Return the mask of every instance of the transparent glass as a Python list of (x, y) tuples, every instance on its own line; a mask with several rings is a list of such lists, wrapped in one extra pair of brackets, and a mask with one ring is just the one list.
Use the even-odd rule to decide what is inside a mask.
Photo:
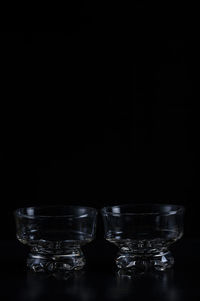
[(105, 239), (119, 247), (119, 250), (116, 262), (118, 268), (127, 269), (134, 269), (139, 271), (143, 271), (149, 268), (153, 268), (160, 271), (163, 271), (167, 268), (171, 267), (174, 263), (174, 259), (169, 250), (168, 247), (182, 237), (183, 233), (183, 220), (184, 210), (183, 206), (175, 205), (153, 204), (129, 204), (124, 205), (105, 207), (101, 210), (104, 222), (105, 234)]
[(16, 227), (17, 237), (19, 241), (32, 247), (27, 260), (27, 265), (32, 271), (39, 272), (65, 271), (82, 269), (85, 264), (85, 259), (81, 247), (94, 239), (95, 233), (97, 211), (93, 208), (77, 206), (48, 206), (44, 207), (31, 207), (18, 209), (14, 212), (16, 223)]

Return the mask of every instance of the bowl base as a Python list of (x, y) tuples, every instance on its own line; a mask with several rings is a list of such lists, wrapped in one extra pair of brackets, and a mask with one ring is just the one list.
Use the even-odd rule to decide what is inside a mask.
[(61, 271), (62, 272), (74, 270), (79, 270), (83, 268), (85, 264), (85, 258), (81, 249), (78, 248), (74, 249), (64, 250), (61, 254), (53, 253), (55, 252), (50, 253), (48, 249), (48, 253), (42, 252), (34, 252), (34, 251), (30, 253), (29, 254), (27, 261), (27, 265), (29, 269), (35, 272), (57, 272)]
[(117, 267), (121, 269), (131, 269), (135, 270), (139, 272), (144, 272), (150, 269), (154, 269), (158, 271), (164, 271), (168, 268), (172, 267), (174, 263), (174, 259), (170, 251), (166, 250), (165, 251), (161, 251), (154, 254), (143, 254), (129, 253), (119, 252), (116, 261)]

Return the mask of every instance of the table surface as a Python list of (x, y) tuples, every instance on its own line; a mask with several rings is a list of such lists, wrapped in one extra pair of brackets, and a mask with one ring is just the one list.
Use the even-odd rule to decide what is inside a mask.
[(200, 259), (200, 239), (183, 239), (171, 247), (175, 258), (175, 267), (165, 272), (154, 272), (138, 277), (128, 275), (120, 274), (115, 265), (114, 258), (117, 251), (116, 247), (103, 240), (97, 240), (89, 244), (83, 248), (87, 262), (87, 267), (83, 270), (68, 274), (64, 278), (57, 275), (52, 276), (35, 274), (26, 270), (26, 257), (28, 249), (16, 241), (0, 241), (0, 259), (1, 263), (0, 276), (1, 289), (0, 294), (1, 300), (27, 300), (31, 301), (48, 299), (49, 300), (117, 300), (168, 300), (173, 301), (182, 300), (200, 300), (200, 286), (199, 281)]

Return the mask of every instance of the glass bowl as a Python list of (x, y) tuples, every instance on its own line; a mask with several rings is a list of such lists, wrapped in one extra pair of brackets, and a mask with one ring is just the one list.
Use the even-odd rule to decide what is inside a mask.
[(183, 233), (183, 220), (184, 210), (183, 206), (176, 205), (156, 204), (129, 204), (125, 205), (104, 207), (101, 211), (103, 217), (105, 232), (105, 239), (116, 245), (119, 249), (118, 255), (116, 261), (117, 267), (124, 269), (134, 269), (139, 271), (143, 271), (151, 267), (157, 270), (162, 271), (170, 267), (174, 264), (174, 259), (169, 250), (168, 247), (182, 237)]
[(14, 212), (16, 223), (17, 238), (21, 243), (29, 245), (31, 248), (27, 261), (27, 266), (32, 270), (36, 272), (43, 272), (78, 270), (82, 268), (85, 264), (85, 259), (81, 247), (94, 239), (95, 234), (97, 210), (93, 208), (77, 206), (46, 206), (42, 207), (31, 207), (18, 209)]

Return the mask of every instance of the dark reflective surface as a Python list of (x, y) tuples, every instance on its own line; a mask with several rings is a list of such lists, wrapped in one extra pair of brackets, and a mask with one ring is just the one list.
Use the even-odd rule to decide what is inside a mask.
[(200, 242), (197, 240), (182, 240), (184, 241), (176, 246), (173, 251), (176, 261), (175, 268), (165, 272), (151, 272), (136, 275), (130, 271), (117, 270), (114, 261), (116, 250), (104, 241), (97, 241), (84, 249), (87, 261), (87, 265), (84, 270), (63, 274), (35, 274), (26, 270), (25, 261), (26, 250), (16, 242), (1, 242), (1, 269), (0, 273), (1, 287), (0, 295), (2, 300), (28, 300), (32, 301), (39, 300), (79, 300), (83, 301), (90, 300), (154, 300), (171, 301), (198, 300), (200, 296), (198, 275), (196, 273), (200, 266)]
[(148, 296), (153, 298), (156, 300), (183, 300), (183, 297), (181, 293), (174, 284), (174, 270), (172, 269), (164, 273), (156, 272), (139, 275), (132, 274), (131, 272), (129, 273), (123, 271), (119, 271), (117, 275), (117, 279), (116, 283), (111, 290), (111, 295), (115, 296), (116, 301), (122, 298), (126, 297), (128, 300), (130, 296), (134, 297), (139, 296), (137, 297), (145, 298)]

